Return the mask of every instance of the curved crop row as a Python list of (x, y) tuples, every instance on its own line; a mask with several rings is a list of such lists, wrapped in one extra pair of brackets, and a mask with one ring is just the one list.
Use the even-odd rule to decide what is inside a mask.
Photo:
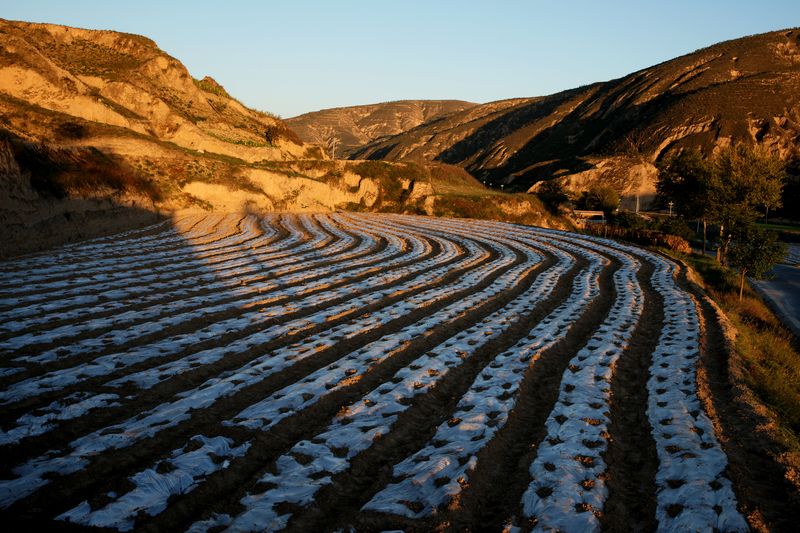
[[(642, 445), (658, 458), (649, 480), (654, 523), (662, 530), (743, 530), (748, 527), (737, 507), (734, 485), (725, 476), (727, 459), (697, 396), (696, 376), (702, 333), (694, 299), (676, 283), (676, 265), (650, 252), (598, 238), (491, 222), (343, 213), (326, 215), (187, 215), (168, 222), (0, 264), (0, 507), (3, 520), (52, 521), (119, 529), (259, 530), (468, 526), (573, 531), (600, 530), (612, 484), (605, 483), (623, 457), (607, 453), (614, 430), (611, 410), (639, 409), (650, 427)], [(636, 333), (644, 317), (661, 330), (648, 356), (649, 375), (640, 374), (640, 405), (625, 406), (612, 397), (618, 362), (632, 356)], [(650, 293), (663, 300), (663, 318), (644, 311)], [(508, 485), (500, 487), (498, 471), (509, 473)]]

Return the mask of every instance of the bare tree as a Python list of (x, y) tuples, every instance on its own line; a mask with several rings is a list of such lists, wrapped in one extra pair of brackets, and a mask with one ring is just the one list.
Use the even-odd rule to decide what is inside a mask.
[[(649, 158), (645, 148), (650, 140), (650, 136), (641, 131), (626, 134), (623, 142), (624, 152), (626, 156), (639, 165), (643, 165), (649, 162)], [(635, 212), (638, 213), (640, 209), (640, 191), (645, 177), (643, 169), (639, 168), (637, 172), (636, 195), (636, 205)]]
[(336, 151), (340, 144), (340, 140), (335, 129), (331, 126), (312, 126), (314, 137), (317, 144), (321, 145), (328, 154), (331, 159), (335, 159)]
[(336, 133), (336, 131), (332, 126), (328, 126), (323, 129), (323, 145), (327, 151), (331, 159), (335, 159), (337, 149), (340, 143), (340, 140)]

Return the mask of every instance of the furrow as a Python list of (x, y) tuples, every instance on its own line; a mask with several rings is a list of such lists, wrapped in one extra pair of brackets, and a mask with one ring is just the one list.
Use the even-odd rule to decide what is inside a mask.
[[(464, 316), (473, 326), (453, 336), (453, 332), (462, 331), (463, 327), (448, 327), (444, 332), (428, 334), (428, 339), (412, 329), (411, 333), (416, 335), (408, 346), (386, 353), (387, 348), (396, 344), (393, 339), (385, 337), (379, 342), (366, 346), (360, 353), (381, 357), (387, 356), (388, 361), (395, 362), (391, 369), (396, 372), (392, 379), (373, 393), (385, 406), (387, 401), (402, 411), (407, 403), (403, 398), (411, 399), (415, 395), (424, 394), (428, 386), (447, 373), (449, 366), (456, 367), (464, 360), (469, 359), (469, 353), (483, 344), (502, 335), (504, 326), (512, 321), (502, 313), (496, 312), (476, 324)], [(317, 405), (316, 398), (325, 389), (330, 390), (327, 394), (334, 395), (339, 392), (340, 385), (328, 389), (327, 385), (338, 380), (339, 384), (369, 391), (368, 386), (384, 383), (390, 375), (386, 364), (350, 383), (343, 377), (330, 380), (322, 372), (317, 379), (304, 381), (283, 391), (281, 396), (272, 398), (278, 403), (262, 402), (244, 411), (250, 417), (239, 415), (231, 421), (233, 425), (243, 425), (269, 431), (281, 423), (281, 405), (293, 405), (293, 410), (297, 411)], [(367, 400), (353, 403), (355, 409), (368, 406), (362, 414), (373, 421), (382, 420), (391, 426), (391, 408), (385, 411), (373, 409), (378, 402), (373, 403)], [(518, 283), (504, 283), (505, 289), (497, 300), (508, 300)], [(533, 307), (530, 299), (517, 295), (514, 301), (519, 310)], [(422, 342), (432, 346), (433, 350), (420, 357), (421, 349), (410, 351), (413, 344)], [(367, 429), (362, 422), (350, 425), (345, 422), (350, 431), (360, 434)], [(531, 268), (523, 265), (516, 275), (528, 278), (532, 275)], [(480, 304), (471, 301), (485, 299), (485, 295), (475, 295), (469, 298), (468, 309)], [(397, 371), (398, 358), (409, 361), (408, 366)], [(446, 308), (436, 313), (437, 318), (443, 313), (446, 322), (449, 312)], [(533, 292), (547, 292), (547, 285)], [(354, 399), (356, 391), (352, 391), (347, 397)], [(364, 442), (369, 441), (375, 436), (370, 433)], [(436, 339), (444, 337), (437, 348)], [(260, 422), (252, 425), (253, 416)], [(530, 287), (530, 279), (522, 284)], [(332, 406), (341, 405), (342, 401), (337, 401)], [(379, 430), (372, 429), (372, 433), (379, 434)], [(558, 279), (557, 275), (551, 275), (552, 279)], [(501, 304), (497, 301), (493, 307)]]
[[(161, 306), (170, 303), (191, 302), (201, 297), (209, 298), (222, 293), (217, 302), (234, 299), (259, 289), (266, 280), (274, 281), (286, 275), (299, 272), (318, 265), (323, 260), (340, 262), (370, 254), (369, 243), (362, 238), (333, 229), (324, 218), (318, 221), (331, 236), (338, 237), (337, 243), (325, 247), (325, 253), (318, 253), (313, 247), (309, 253), (316, 257), (305, 258), (299, 253), (290, 260), (266, 261), (266, 254), (248, 249), (240, 249), (233, 252), (238, 258), (216, 266), (203, 264), (196, 275), (172, 279), (156, 274), (151, 275), (153, 282), (139, 286), (140, 280), (123, 289), (97, 291), (92, 298), (87, 295), (80, 296), (81, 305), (72, 305), (52, 311), (60, 306), (58, 302), (49, 302), (44, 305), (30, 306), (25, 310), (34, 317), (6, 323), (2, 328), (17, 335), (42, 323), (49, 323), (54, 330), (63, 322), (67, 331), (77, 330), (74, 320), (83, 320), (83, 331), (95, 322), (95, 328), (121, 323), (119, 312), (141, 311), (135, 318), (141, 321), (147, 319), (146, 311), (154, 302)], [(103, 303), (92, 308), (89, 302), (103, 299)], [(14, 315), (21, 316), (21, 310)], [(149, 308), (155, 312), (159, 308)]]
[[(125, 358), (128, 367), (140, 374), (118, 379), (117, 386), (130, 382), (142, 387), (150, 387), (166, 378), (215, 362), (225, 357), (226, 361), (235, 362), (237, 352), (244, 350), (252, 354), (270, 347), (268, 341), (288, 334), (292, 337), (285, 344), (292, 343), (308, 335), (304, 333), (334, 326), (348, 317), (363, 313), (383, 300), (387, 303), (398, 300), (404, 295), (422, 290), (425, 285), (413, 280), (416, 273), (440, 264), (437, 271), (446, 276), (446, 268), (455, 261), (466, 259), (453, 249), (439, 255), (430, 247), (422, 247), (422, 241), (414, 241), (415, 250), (400, 263), (381, 266), (382, 275), (376, 276), (379, 268), (375, 267), (365, 273), (357, 289), (365, 296), (359, 297), (348, 285), (334, 291), (331, 284), (323, 286), (328, 291), (322, 296), (309, 297), (303, 308), (303, 300), (276, 309), (263, 308), (239, 320), (240, 325), (248, 326), (257, 318), (257, 325), (241, 329), (232, 324), (217, 324), (218, 328), (204, 330), (213, 344), (204, 349), (200, 332), (165, 340), (115, 356), (106, 357), (108, 364), (95, 367), (95, 375), (113, 377), (113, 373), (119, 368), (117, 358)], [(71, 400), (32, 417), (26, 417), (26, 423), (19, 426), (16, 432), (31, 431), (31, 427), (38, 426), (40, 431), (54, 419), (63, 419), (64, 412), (75, 415), (76, 408)], [(173, 362), (164, 363), (152, 370), (134, 363), (136, 357), (145, 362), (152, 357), (166, 358), (163, 352), (174, 355)], [(252, 332), (238, 339), (218, 337), (228, 329), (243, 333)], [(90, 401), (81, 392), (76, 400), (84, 403)], [(180, 344), (192, 350), (181, 356)], [(388, 295), (383, 293), (394, 286), (396, 294)], [(218, 347), (220, 340), (225, 340), (224, 349)], [(82, 385), (90, 385), (92, 380), (83, 380)], [(7, 432), (2, 440), (13, 439)], [(95, 407), (103, 405), (104, 401), (98, 401)], [(349, 277), (359, 272), (349, 272)]]
[[(229, 373), (222, 379), (213, 379), (201, 387), (181, 393), (179, 399), (162, 405), (148, 413), (144, 413), (129, 421), (83, 437), (70, 444), (71, 451), (64, 455), (50, 453), (16, 468), (16, 472), (23, 472), (23, 476), (3, 484), (3, 498), (9, 503), (35, 490), (49, 481), (41, 477), (47, 472), (71, 473), (81, 469), (86, 465), (89, 457), (96, 455), (98, 451), (118, 449), (182, 423), (191, 426), (191, 420), (204, 418), (195, 414), (198, 409), (206, 410), (224, 398), (248, 396), (240, 393), (249, 386), (257, 385), (265, 379), (265, 365), (272, 368), (273, 362), (269, 359), (252, 362), (236, 372)], [(484, 280), (479, 283), (467, 283), (465, 289), (453, 292), (440, 290), (442, 300), (437, 304), (432, 304), (430, 295), (421, 300), (434, 308), (463, 296), (463, 292), (471, 293), (487, 286), (509, 266), (501, 267), (492, 262)], [(383, 333), (379, 328), (360, 335), (362, 342), (369, 342)], [(346, 343), (337, 343), (333, 350), (346, 349)], [(409, 317), (414, 318), (418, 312), (395, 320), (401, 323)], [(15, 490), (26, 486), (25, 493)]]
[(608, 496), (603, 513), (600, 517), (601, 529), (609, 531), (651, 531), (655, 529), (655, 477), (658, 461), (651, 426), (646, 413), (648, 396), (647, 385), (652, 358), (664, 320), (663, 299), (653, 288), (650, 280), (655, 269), (651, 261), (643, 261), (643, 267), (639, 272), (638, 281), (645, 295), (642, 317), (633, 333), (629, 346), (617, 363), (611, 385), (610, 422), (608, 428), (609, 435), (608, 446), (603, 458), (608, 467), (606, 481)]
[[(287, 238), (261, 236), (247, 246), (228, 244), (222, 252), (207, 254), (185, 242), (181, 254), (164, 253), (164, 265), (132, 270), (128, 276), (112, 272), (110, 281), (95, 276), (86, 283), (76, 286), (70, 286), (65, 282), (57, 282), (52, 287), (54, 294), (41, 287), (38, 293), (25, 296), (17, 293), (14, 298), (2, 300), (3, 304), (15, 306), (10, 316), (23, 317), (39, 309), (57, 309), (97, 301), (101, 296), (114, 297), (154, 289), (165, 290), (171, 287), (185, 284), (187, 276), (218, 270), (230, 262), (247, 264), (247, 258), (263, 261), (282, 259), (283, 264), (298, 260), (299, 251), (308, 250), (312, 255), (327, 236), (319, 233), (315, 242), (304, 238), (304, 234), (290, 218), (281, 222), (279, 226), (287, 228), (279, 233)], [(160, 282), (153, 288), (153, 282)], [(69, 285), (75, 284), (70, 280)]]
[[(356, 266), (385, 258), (398, 250), (385, 248), (383, 244), (365, 234), (360, 245), (343, 254), (339, 248), (332, 246), (330, 258), (325, 254), (298, 267), (276, 272), (251, 283), (246, 278), (234, 283), (221, 283), (221, 287), (207, 294), (181, 299), (163, 301), (140, 309), (136, 306), (110, 317), (93, 319), (82, 323), (58, 327), (46, 332), (24, 335), (2, 342), (0, 346), (15, 350), (10, 355), (15, 362), (37, 364), (62, 361), (76, 355), (97, 355), (121, 348), (135, 340), (141, 343), (145, 336), (161, 336), (165, 328), (191, 330), (194, 324), (222, 320), (227, 317), (235, 317), (251, 308), (269, 303), (287, 295), (295, 296), (299, 291), (293, 287), (303, 286), (314, 280), (323, 284), (333, 271), (338, 273), (349, 269), (349, 265)], [(340, 269), (329, 268), (341, 264)]]
[[(33, 294), (45, 291), (50, 288), (57, 288), (62, 289), (69, 286), (92, 282), (92, 279), (84, 280), (84, 273), (95, 273), (99, 268), (101, 273), (112, 269), (111, 278), (115, 276), (113, 272), (114, 267), (120, 267), (126, 265), (126, 257), (121, 257), (114, 259), (101, 259), (87, 262), (78, 260), (76, 264), (54, 269), (52, 274), (45, 269), (32, 268), (30, 275), (17, 278), (8, 278), (4, 280), (7, 284), (25, 284), (25, 290), (16, 289), (15, 294)], [(212, 228), (202, 241), (208, 241), (203, 243), (197, 242), (199, 235), (189, 236), (178, 236), (183, 238), (177, 241), (169, 250), (138, 250), (139, 254), (156, 252), (154, 256), (165, 261), (177, 250), (182, 250), (187, 254), (189, 245), (194, 251), (196, 255), (205, 254), (235, 244), (242, 240), (242, 236), (239, 227), (243, 219), (237, 216), (230, 215), (219, 222), (226, 224), (223, 229), (217, 232), (217, 228)], [(245, 238), (253, 238), (256, 234), (254, 226), (249, 225)], [(127, 261), (136, 266), (140, 260), (127, 258)], [(121, 243), (119, 250), (130, 252), (130, 249), (123, 248)], [(71, 273), (70, 279), (64, 280)], [(6, 300), (0, 300), (4, 305)], [(252, 216), (247, 218), (252, 221)], [(50, 278), (54, 278), (51, 283)]]

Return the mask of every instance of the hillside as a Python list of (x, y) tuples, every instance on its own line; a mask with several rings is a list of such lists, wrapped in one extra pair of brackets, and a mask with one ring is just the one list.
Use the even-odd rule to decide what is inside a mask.
[[(302, 154), (301, 142), (283, 123), (270, 115), (249, 109), (234, 99), (213, 78), (195, 79), (179, 61), (160, 50), (154, 42), (141, 36), (108, 31), (86, 30), (61, 26), (0, 20), (0, 90), (4, 114), (42, 109), (84, 121), (123, 129), (147, 139), (170, 142), (180, 147), (203, 152), (212, 152), (251, 161), (295, 157)], [(45, 133), (6, 123), (6, 127), (20, 131), (23, 136), (37, 140)], [(268, 143), (264, 132), (271, 126), (281, 131), (280, 142)], [(120, 135), (118, 130), (105, 132), (107, 137)]]
[(576, 189), (598, 180), (615, 184), (631, 200), (638, 193), (645, 198), (654, 192), (655, 162), (682, 147), (699, 147), (708, 152), (721, 145), (742, 140), (765, 145), (796, 166), (800, 148), (800, 30), (794, 29), (747, 37), (718, 44), (611, 81), (589, 85), (540, 98), (510, 100), (481, 105), (420, 126), (405, 133), (364, 146), (353, 153), (354, 158), (397, 160), (431, 160), (460, 165), (481, 180), (523, 192), (542, 180), (557, 178)]
[[(186, 208), (228, 211), (328, 211), (343, 209), (440, 213), (442, 195), (465, 194), (472, 199), (464, 209), (447, 212), (458, 215), (481, 213), (501, 218), (503, 211), (474, 210), (486, 188), (465, 172), (442, 165), (372, 165), (328, 160), (319, 147), (303, 143), (286, 123), (273, 115), (245, 107), (211, 77), (194, 78), (180, 62), (140, 35), (0, 20), (0, 223), (5, 230), (0, 241), (0, 256), (10, 256), (57, 243), (126, 227), (126, 222), (147, 223), (160, 213)], [(365, 132), (409, 127), (467, 103), (396, 103), (361, 120)], [(546, 220), (539, 206), (532, 215), (512, 201), (512, 210), (527, 220)], [(500, 205), (499, 197), (490, 193), (491, 203)]]
[(291, 118), (286, 121), (304, 142), (322, 144), (325, 128), (331, 128), (340, 140), (339, 152), (345, 157), (356, 148), (383, 138), (403, 133), (423, 123), (433, 121), (449, 114), (469, 109), (478, 104), (455, 100), (404, 100), (376, 104), (320, 110)]

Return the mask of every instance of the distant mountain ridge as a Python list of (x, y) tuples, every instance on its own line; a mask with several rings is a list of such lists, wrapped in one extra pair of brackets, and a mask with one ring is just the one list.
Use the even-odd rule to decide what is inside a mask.
[(346, 155), (356, 148), (383, 138), (403, 133), (423, 123), (438, 119), (449, 114), (469, 109), (479, 104), (456, 100), (403, 100), (375, 104), (327, 109), (300, 115), (286, 120), (287, 124), (306, 142), (320, 144), (322, 140), (321, 136), (325, 128), (332, 128), (340, 141), (340, 153)]
[(707, 152), (732, 141), (745, 141), (765, 145), (797, 167), (800, 156), (800, 31), (792, 28), (720, 43), (608, 82), (597, 83), (543, 97), (495, 102), (473, 107), (424, 124), (399, 135), (370, 143), (353, 151), (352, 158), (396, 160), (433, 160), (461, 166), (480, 179), (514, 190), (527, 190), (542, 180), (558, 178), (576, 189), (598, 180), (616, 185), (631, 203), (635, 196), (653, 197), (655, 173), (653, 163), (682, 147), (698, 147)]

